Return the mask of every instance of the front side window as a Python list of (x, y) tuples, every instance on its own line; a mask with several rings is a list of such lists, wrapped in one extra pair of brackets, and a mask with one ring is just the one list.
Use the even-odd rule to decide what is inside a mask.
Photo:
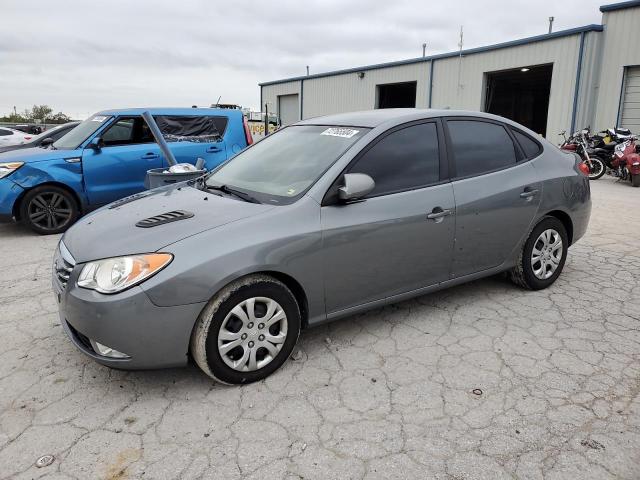
[(352, 173), (363, 173), (372, 177), (375, 183), (375, 187), (368, 197), (376, 196), (418, 188), (439, 181), (440, 172), (439, 167), (439, 150), (436, 124), (432, 122), (410, 126), (393, 132), (385, 136), (364, 153), (349, 170)]
[(143, 118), (138, 115), (133, 117), (122, 117), (117, 120), (105, 131), (101, 137), (105, 146), (111, 146), (128, 145), (150, 143), (154, 142), (153, 136), (149, 128)]
[(207, 185), (212, 186), (224, 185), (243, 190), (252, 195), (262, 202), (277, 204), (291, 204), (319, 179), (324, 172), (360, 138), (368, 132), (369, 128), (355, 127), (338, 127), (311, 125), (297, 125), (285, 128), (269, 136), (243, 151), (210, 175), (207, 180)]
[(104, 115), (94, 115), (81, 123), (53, 144), (54, 148), (65, 150), (73, 150), (78, 148), (100, 128), (106, 124), (113, 117)]
[(13, 132), (9, 130), (4, 129), (0, 129), (0, 136), (8, 136), (13, 134)]
[(517, 164), (514, 143), (504, 127), (498, 124), (474, 120), (447, 120), (452, 146), (457, 177), (466, 177), (485, 173)]

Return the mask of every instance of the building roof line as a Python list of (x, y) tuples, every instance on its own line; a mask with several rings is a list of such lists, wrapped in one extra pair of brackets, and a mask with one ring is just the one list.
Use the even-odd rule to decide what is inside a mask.
[(623, 2), (615, 3), (600, 6), (600, 12), (607, 12), (624, 9), (636, 7), (640, 6), (640, 1), (627, 1)]
[[(432, 61), (433, 60), (456, 57), (462, 53), (463, 56), (473, 54), (515, 46), (523, 45), (592, 31), (599, 32), (603, 31), (603, 26), (599, 24), (590, 24), (565, 30), (523, 38), (505, 42), (459, 51), (414, 58), (403, 60), (330, 71), (316, 74), (293, 77), (277, 80), (259, 83), (260, 87), (296, 81), (318, 78), (363, 71), (367, 71), (391, 67)], [(640, 2), (626, 2), (629, 3), (640, 3)]]

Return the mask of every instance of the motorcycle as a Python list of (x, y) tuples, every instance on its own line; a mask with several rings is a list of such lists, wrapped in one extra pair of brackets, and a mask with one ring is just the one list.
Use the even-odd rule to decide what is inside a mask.
[(564, 141), (560, 146), (561, 150), (570, 151), (579, 155), (587, 166), (589, 171), (588, 176), (589, 180), (595, 180), (601, 178), (606, 171), (606, 165), (605, 161), (596, 151), (591, 145), (590, 131), (589, 127), (573, 134), (567, 139), (565, 130), (559, 134), (564, 137)]
[(590, 140), (590, 146), (593, 148), (594, 154), (603, 159), (610, 174), (615, 174), (617, 167), (612, 164), (615, 158), (614, 152), (617, 146), (634, 137), (628, 129), (610, 128), (592, 136)]
[(619, 144), (615, 148), (612, 163), (612, 170), (619, 180), (629, 180), (633, 187), (640, 187), (640, 144), (637, 144), (637, 137), (631, 136), (630, 138)]

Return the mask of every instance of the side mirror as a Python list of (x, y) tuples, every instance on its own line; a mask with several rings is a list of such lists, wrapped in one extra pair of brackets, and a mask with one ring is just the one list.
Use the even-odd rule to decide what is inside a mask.
[(99, 136), (92, 139), (87, 146), (89, 148), (97, 152), (101, 150), (104, 146), (104, 141)]
[(343, 176), (343, 186), (338, 189), (338, 196), (341, 201), (348, 202), (361, 199), (371, 192), (375, 187), (375, 182), (369, 175), (358, 173), (348, 173)]
[(41, 147), (42, 146), (46, 146), (50, 145), (54, 143), (54, 140), (50, 137), (48, 137), (44, 139), (40, 142)]

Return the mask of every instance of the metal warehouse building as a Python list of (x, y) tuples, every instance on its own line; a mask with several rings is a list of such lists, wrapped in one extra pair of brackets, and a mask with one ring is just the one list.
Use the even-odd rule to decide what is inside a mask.
[(602, 24), (594, 24), (489, 46), (436, 55), (260, 83), (261, 106), (277, 113), (283, 125), (311, 117), (348, 111), (398, 107), (443, 108), (486, 111), (514, 119), (553, 141), (557, 140), (557, 134), (563, 130), (572, 131), (589, 125), (598, 130), (618, 125), (640, 134), (640, 0), (601, 6)]

